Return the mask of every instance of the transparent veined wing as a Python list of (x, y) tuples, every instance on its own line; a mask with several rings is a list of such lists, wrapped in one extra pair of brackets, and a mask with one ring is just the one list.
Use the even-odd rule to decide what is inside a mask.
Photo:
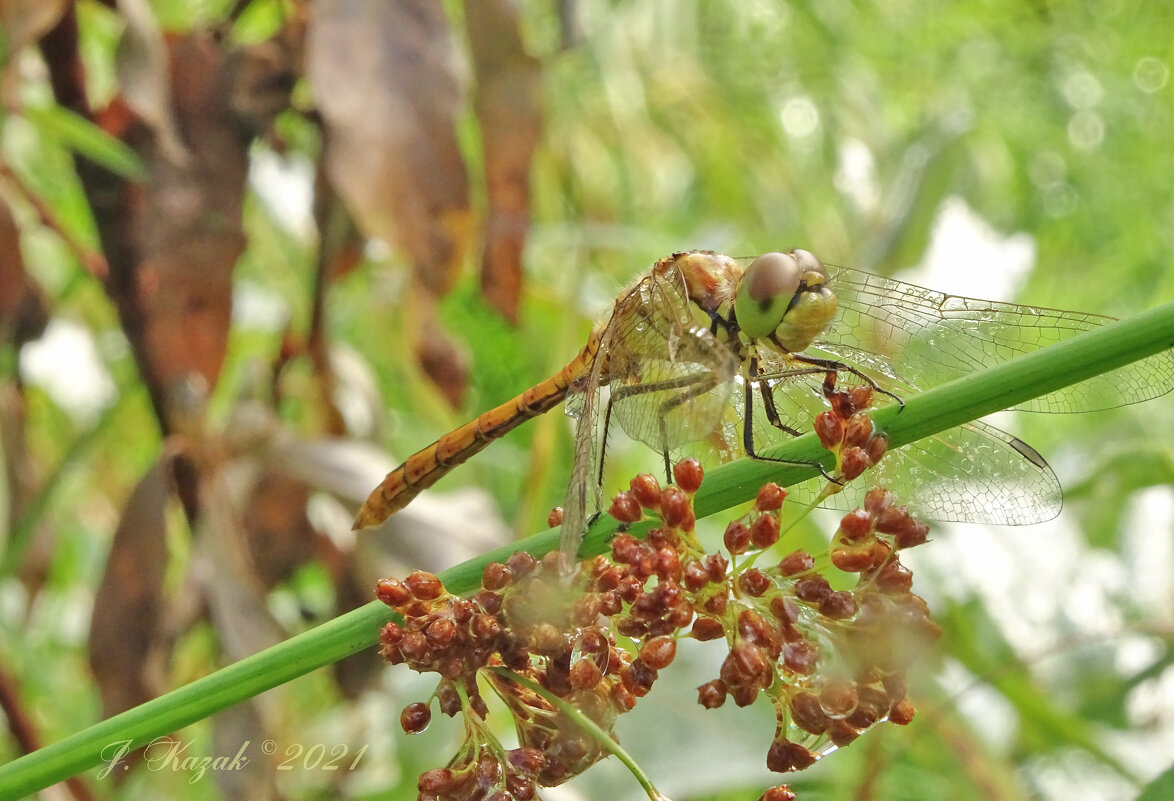
[[(1068, 338), (1114, 320), (1100, 315), (976, 299), (943, 293), (857, 270), (834, 268), (831, 283), (839, 304), (836, 319), (816, 344), (817, 348), (838, 358), (858, 360), (861, 352), (871, 354), (875, 365), (912, 386), (925, 389)], [(1174, 356), (1168, 351), (1026, 402), (1015, 408), (1032, 412), (1069, 413), (1102, 410), (1158, 397), (1174, 389)]]
[(589, 514), (600, 506), (600, 474), (606, 439), (605, 427), (617, 424), (630, 436), (665, 454), (685, 443), (705, 436), (717, 425), (726, 407), (738, 361), (733, 353), (699, 323), (698, 312), (688, 298), (683, 277), (677, 269), (646, 275), (618, 299), (600, 337), (600, 358), (584, 385), (573, 388), (566, 407), (568, 414), (577, 418), (574, 465), (563, 514), (564, 556), (577, 547)]

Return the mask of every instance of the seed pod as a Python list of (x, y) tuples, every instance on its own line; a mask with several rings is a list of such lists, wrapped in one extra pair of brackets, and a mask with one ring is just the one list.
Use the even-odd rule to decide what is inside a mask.
[(797, 797), (788, 785), (783, 784), (768, 788), (760, 796), (758, 801), (795, 801)]
[(508, 557), (505, 564), (513, 573), (516, 579), (524, 576), (530, 573), (537, 567), (538, 561), (534, 556), (524, 551), (516, 551)]
[(429, 724), (431, 717), (431, 711), (427, 704), (420, 702), (408, 704), (401, 712), (400, 721), (401, 726), (406, 733), (412, 734), (419, 733), (425, 730)]
[(852, 726), (846, 720), (836, 720), (832, 722), (827, 733), (832, 742), (838, 747), (844, 747), (848, 745), (860, 736), (861, 731)]
[(729, 565), (729, 561), (721, 554), (716, 552), (706, 555), (704, 562), (711, 582), (715, 583), (722, 582), (725, 578)]
[(799, 771), (811, 766), (817, 760), (817, 756), (801, 745), (784, 740), (775, 740), (768, 751), (766, 763), (769, 770), (782, 773)]
[(814, 568), (814, 558), (807, 552), (800, 550), (796, 550), (783, 558), (779, 564), (779, 569), (783, 576), (790, 576), (795, 575), (809, 571)]
[(775, 511), (781, 508), (782, 504), (786, 497), (786, 490), (774, 482), (770, 482), (762, 486), (756, 496), (755, 508), (761, 512)]
[(780, 535), (780, 525), (778, 519), (772, 514), (762, 514), (750, 525), (750, 539), (756, 548), (764, 549), (776, 543)]
[(658, 671), (667, 667), (674, 659), (677, 647), (675, 639), (669, 636), (656, 636), (643, 643), (640, 649), (640, 659), (652, 669)]
[(507, 752), (507, 761), (519, 773), (530, 776), (536, 776), (546, 767), (547, 759), (541, 750), (535, 748), (521, 747)]
[(847, 420), (857, 411), (848, 392), (838, 391), (832, 393), (828, 399), (832, 408), (833, 413), (838, 417)]
[(854, 595), (847, 591), (837, 591), (831, 593), (819, 603), (819, 612), (826, 617), (837, 620), (845, 620), (856, 614), (858, 606)]
[(863, 410), (868, 408), (872, 405), (873, 395), (873, 390), (871, 386), (865, 385), (859, 385), (852, 387), (849, 391), (849, 396), (853, 406), (856, 410)]
[(723, 705), (726, 699), (727, 693), (727, 688), (725, 683), (720, 679), (714, 679), (698, 687), (698, 703), (707, 709), (714, 709)]
[(630, 491), (643, 508), (653, 510), (659, 508), (661, 490), (655, 477), (649, 474), (639, 474), (630, 481)]
[(865, 510), (871, 514), (875, 515), (892, 504), (894, 497), (890, 491), (878, 487), (871, 489), (865, 494), (864, 505)]
[(853, 682), (842, 679), (831, 679), (824, 684), (820, 691), (819, 698), (819, 703), (824, 713), (831, 718), (843, 718), (851, 714), (858, 704), (858, 696), (856, 688)]
[(851, 447), (844, 450), (841, 456), (840, 468), (843, 479), (847, 481), (852, 481), (864, 472), (870, 464), (867, 453), (862, 447)]
[(839, 533), (845, 540), (852, 541), (860, 540), (871, 535), (872, 529), (872, 515), (865, 509), (859, 508), (848, 513), (841, 518), (839, 529)]
[(427, 794), (438, 796), (448, 792), (457, 784), (452, 770), (445, 768), (437, 768), (425, 772), (420, 775), (417, 786), (421, 794)]
[(742, 641), (737, 643), (731, 651), (731, 655), (734, 659), (741, 674), (749, 678), (754, 678), (762, 675), (770, 669), (770, 663), (761, 647), (753, 643)]
[(439, 649), (446, 648), (452, 644), (458, 635), (456, 624), (448, 618), (440, 618), (431, 622), (425, 629), (425, 635), (428, 643), (432, 648)]
[(803, 675), (809, 675), (813, 673), (818, 663), (820, 655), (818, 646), (807, 640), (798, 640), (784, 644), (782, 651), (782, 659), (785, 666), (796, 673)]
[(379, 600), (392, 607), (396, 607), (410, 600), (411, 592), (402, 582), (393, 578), (386, 578), (379, 581), (376, 586), (376, 594)]
[(434, 574), (424, 571), (415, 571), (406, 578), (404, 583), (415, 598), (419, 600), (433, 600), (439, 597), (444, 591), (443, 583)]
[(673, 469), (673, 474), (676, 485), (686, 492), (692, 494), (698, 490), (703, 479), (704, 471), (699, 461), (694, 458), (687, 458), (677, 463)]
[(839, 570), (850, 573), (862, 572), (873, 566), (873, 556), (872, 549), (868, 547), (860, 548), (835, 547), (831, 550), (830, 557), (833, 565)]
[(770, 601), (770, 608), (771, 612), (774, 616), (785, 624), (792, 624), (798, 620), (800, 612), (799, 607), (792, 598), (782, 595), (777, 595)]
[(790, 702), (789, 709), (793, 722), (802, 729), (812, 734), (822, 734), (831, 723), (818, 698), (811, 693), (804, 692), (796, 695)]
[(844, 425), (843, 444), (845, 448), (859, 447), (863, 448), (872, 436), (874, 429), (873, 421), (867, 413), (861, 412), (850, 415)]
[(590, 658), (581, 658), (572, 665), (569, 678), (570, 686), (575, 690), (591, 690), (602, 680), (603, 674), (594, 660)]
[(903, 699), (892, 707), (889, 712), (888, 720), (897, 725), (907, 725), (912, 722), (915, 710), (913, 706), (907, 699)]
[(796, 597), (801, 600), (812, 603), (819, 603), (830, 594), (832, 590), (826, 578), (821, 575), (815, 574), (799, 579), (796, 583), (794, 588)]
[(633, 523), (639, 521), (642, 516), (641, 505), (632, 493), (625, 491), (616, 494), (608, 511), (609, 515), (622, 523)]
[(471, 623), (471, 628), (474, 638), (483, 642), (488, 642), (493, 640), (501, 634), (502, 628), (497, 618), (492, 615), (485, 613), (481, 613), (474, 616)]
[(701, 641), (708, 641), (724, 636), (724, 629), (720, 621), (714, 618), (710, 617), (699, 616), (693, 623), (690, 634), (695, 639)]
[(728, 524), (723, 537), (723, 542), (731, 554), (736, 555), (744, 553), (749, 545), (751, 537), (749, 528), (742, 521), (735, 520)]
[(683, 529), (691, 529), (695, 519), (689, 495), (679, 488), (670, 486), (662, 490), (660, 506), (662, 518), (666, 526)]
[(760, 570), (756, 568), (751, 568), (741, 573), (738, 579), (738, 587), (744, 593), (752, 597), (761, 597), (772, 585), (770, 578)]
[(685, 587), (691, 592), (697, 592), (709, 582), (709, 578), (705, 569), (699, 561), (694, 560), (687, 563), (684, 569), (682, 580)]
[(816, 416), (814, 427), (822, 446), (827, 450), (832, 450), (841, 444), (844, 434), (843, 421), (832, 412), (825, 411)]

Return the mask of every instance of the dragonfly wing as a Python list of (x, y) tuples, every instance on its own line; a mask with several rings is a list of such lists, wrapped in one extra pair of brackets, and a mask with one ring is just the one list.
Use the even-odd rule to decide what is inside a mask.
[(663, 453), (707, 436), (718, 424), (726, 407), (738, 365), (737, 356), (704, 326), (699, 312), (689, 299), (681, 272), (676, 269), (652, 275), (640, 283), (613, 319), (616, 328), (609, 353), (610, 365), (610, 405), (614, 418), (628, 435)]
[(573, 465), (564, 500), (560, 539), (560, 569), (569, 573), (576, 560), (579, 546), (586, 532), (589, 507), (593, 514), (599, 511), (601, 504), (601, 487), (596, 477), (601, 456), (598, 415), (602, 391), (608, 380), (609, 353), (615, 331), (610, 320), (598, 332), (597, 355), (586, 377), (569, 388), (564, 408), (569, 416), (576, 418)]
[(601, 432), (601, 413), (609, 407), (622, 428), (631, 436), (667, 453), (683, 442), (703, 436), (718, 423), (737, 364), (731, 351), (699, 324), (693, 304), (689, 301), (682, 273), (675, 269), (646, 276), (618, 298), (611, 315), (600, 331), (598, 356), (587, 378), (568, 392), (566, 412), (576, 419), (574, 466), (564, 505), (561, 549), (565, 564), (570, 564), (586, 529), (587, 516), (601, 508), (600, 464), (607, 431)]
[[(887, 453), (880, 463), (849, 484), (837, 495), (820, 504), (826, 508), (849, 510), (862, 505), (865, 491), (877, 485), (893, 491), (898, 499), (925, 518), (943, 521), (987, 523), (1005, 525), (1028, 525), (1052, 519), (1061, 512), (1062, 494), (1057, 478), (1043, 457), (1021, 440), (989, 424), (977, 421), (930, 436)], [(823, 479), (805, 481), (789, 490), (790, 499), (811, 502), (823, 486)]]
[[(1051, 519), (1061, 511), (1062, 495), (1058, 480), (1042, 456), (1021, 440), (985, 422), (975, 421), (889, 451), (880, 462), (823, 504), (826, 508), (851, 509), (861, 505), (866, 489), (879, 485), (894, 491), (903, 502), (927, 518), (948, 521), (1024, 525)], [(822, 375), (793, 375), (767, 381), (781, 421), (804, 433), (810, 431), (815, 416), (828, 407), (822, 393)], [(756, 442), (773, 445), (786, 440), (787, 435), (767, 423), (756, 393), (753, 423)], [(823, 486), (824, 480), (816, 477), (789, 490), (792, 500), (812, 502)], [(899, 381), (881, 382), (894, 391), (916, 391), (915, 387)], [(868, 363), (880, 375), (883, 362)], [(845, 356), (855, 355), (846, 349)]]
[[(912, 386), (927, 388), (1004, 361), (1105, 324), (1113, 319), (1098, 315), (968, 298), (949, 295), (891, 279), (849, 269), (838, 269), (831, 278), (839, 309), (836, 319), (816, 346), (833, 354), (846, 347), (879, 356), (894, 374)], [(1174, 354), (1167, 351), (1027, 402), (1015, 408), (1030, 411), (1060, 413), (1082, 412), (1111, 408), (1160, 396), (1174, 389)]]

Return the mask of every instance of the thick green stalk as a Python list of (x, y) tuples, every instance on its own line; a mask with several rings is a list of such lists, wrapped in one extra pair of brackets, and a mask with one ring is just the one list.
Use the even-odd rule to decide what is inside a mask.
[[(0, 767), (0, 799), (17, 799), (104, 762), (103, 749), (130, 740), (131, 748), (177, 730), (214, 713), (372, 645), (382, 624), (390, 618), (390, 610), (379, 602), (373, 602), (285, 642)], [(916, 396), (906, 397), (904, 408), (887, 407), (873, 413), (874, 421), (890, 436), (890, 448), (899, 446), (1174, 347), (1174, 302), (1125, 321), (1110, 324), (979, 373), (970, 375)], [(811, 469), (742, 460), (709, 471), (694, 504), (698, 515), (707, 515), (752, 498), (763, 481), (772, 480), (785, 485), (810, 477)], [(558, 530), (549, 530), (459, 565), (441, 574), (446, 586), (456, 594), (476, 588), (484, 565), (521, 548), (539, 555), (558, 547)], [(827, 458), (813, 433), (794, 439), (769, 454), (799, 462)], [(605, 517), (592, 526), (582, 550), (584, 556), (603, 552), (617, 525)]]

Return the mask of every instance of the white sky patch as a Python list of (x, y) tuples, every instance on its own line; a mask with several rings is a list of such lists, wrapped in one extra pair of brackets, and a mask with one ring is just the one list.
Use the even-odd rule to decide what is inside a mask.
[(857, 139), (849, 138), (839, 146), (838, 161), (834, 179), (834, 186), (855, 204), (859, 210), (866, 213), (874, 210), (880, 199), (880, 189), (875, 166), (875, 159), (865, 143)]
[(269, 332), (280, 331), (288, 324), (291, 314), (289, 304), (281, 296), (264, 286), (253, 281), (241, 280), (234, 286), (232, 316), (234, 325), (244, 328)]
[(102, 411), (113, 403), (117, 395), (117, 389), (102, 360), (91, 333), (83, 326), (73, 321), (56, 318), (51, 321), (42, 337), (22, 347), (20, 362), (22, 376), (28, 383), (39, 387), (74, 420), (83, 423), (92, 422)]
[(312, 210), (314, 171), (312, 163), (308, 159), (297, 157), (282, 158), (266, 148), (255, 148), (251, 154), (249, 182), (277, 224), (304, 242), (316, 236)]
[(930, 242), (922, 261), (915, 268), (898, 276), (902, 280), (953, 294), (996, 300), (1014, 299), (1026, 281), (1035, 262), (1036, 244), (1033, 237), (1025, 233), (1001, 234), (957, 196), (950, 196), (942, 204), (932, 228)]
[(1174, 493), (1169, 486), (1156, 486), (1137, 492), (1131, 500), (1122, 527), (1132, 595), (1138, 605), (1153, 611), (1158, 622), (1168, 626), (1174, 626), (1174, 539), (1169, 535), (1174, 529)]

